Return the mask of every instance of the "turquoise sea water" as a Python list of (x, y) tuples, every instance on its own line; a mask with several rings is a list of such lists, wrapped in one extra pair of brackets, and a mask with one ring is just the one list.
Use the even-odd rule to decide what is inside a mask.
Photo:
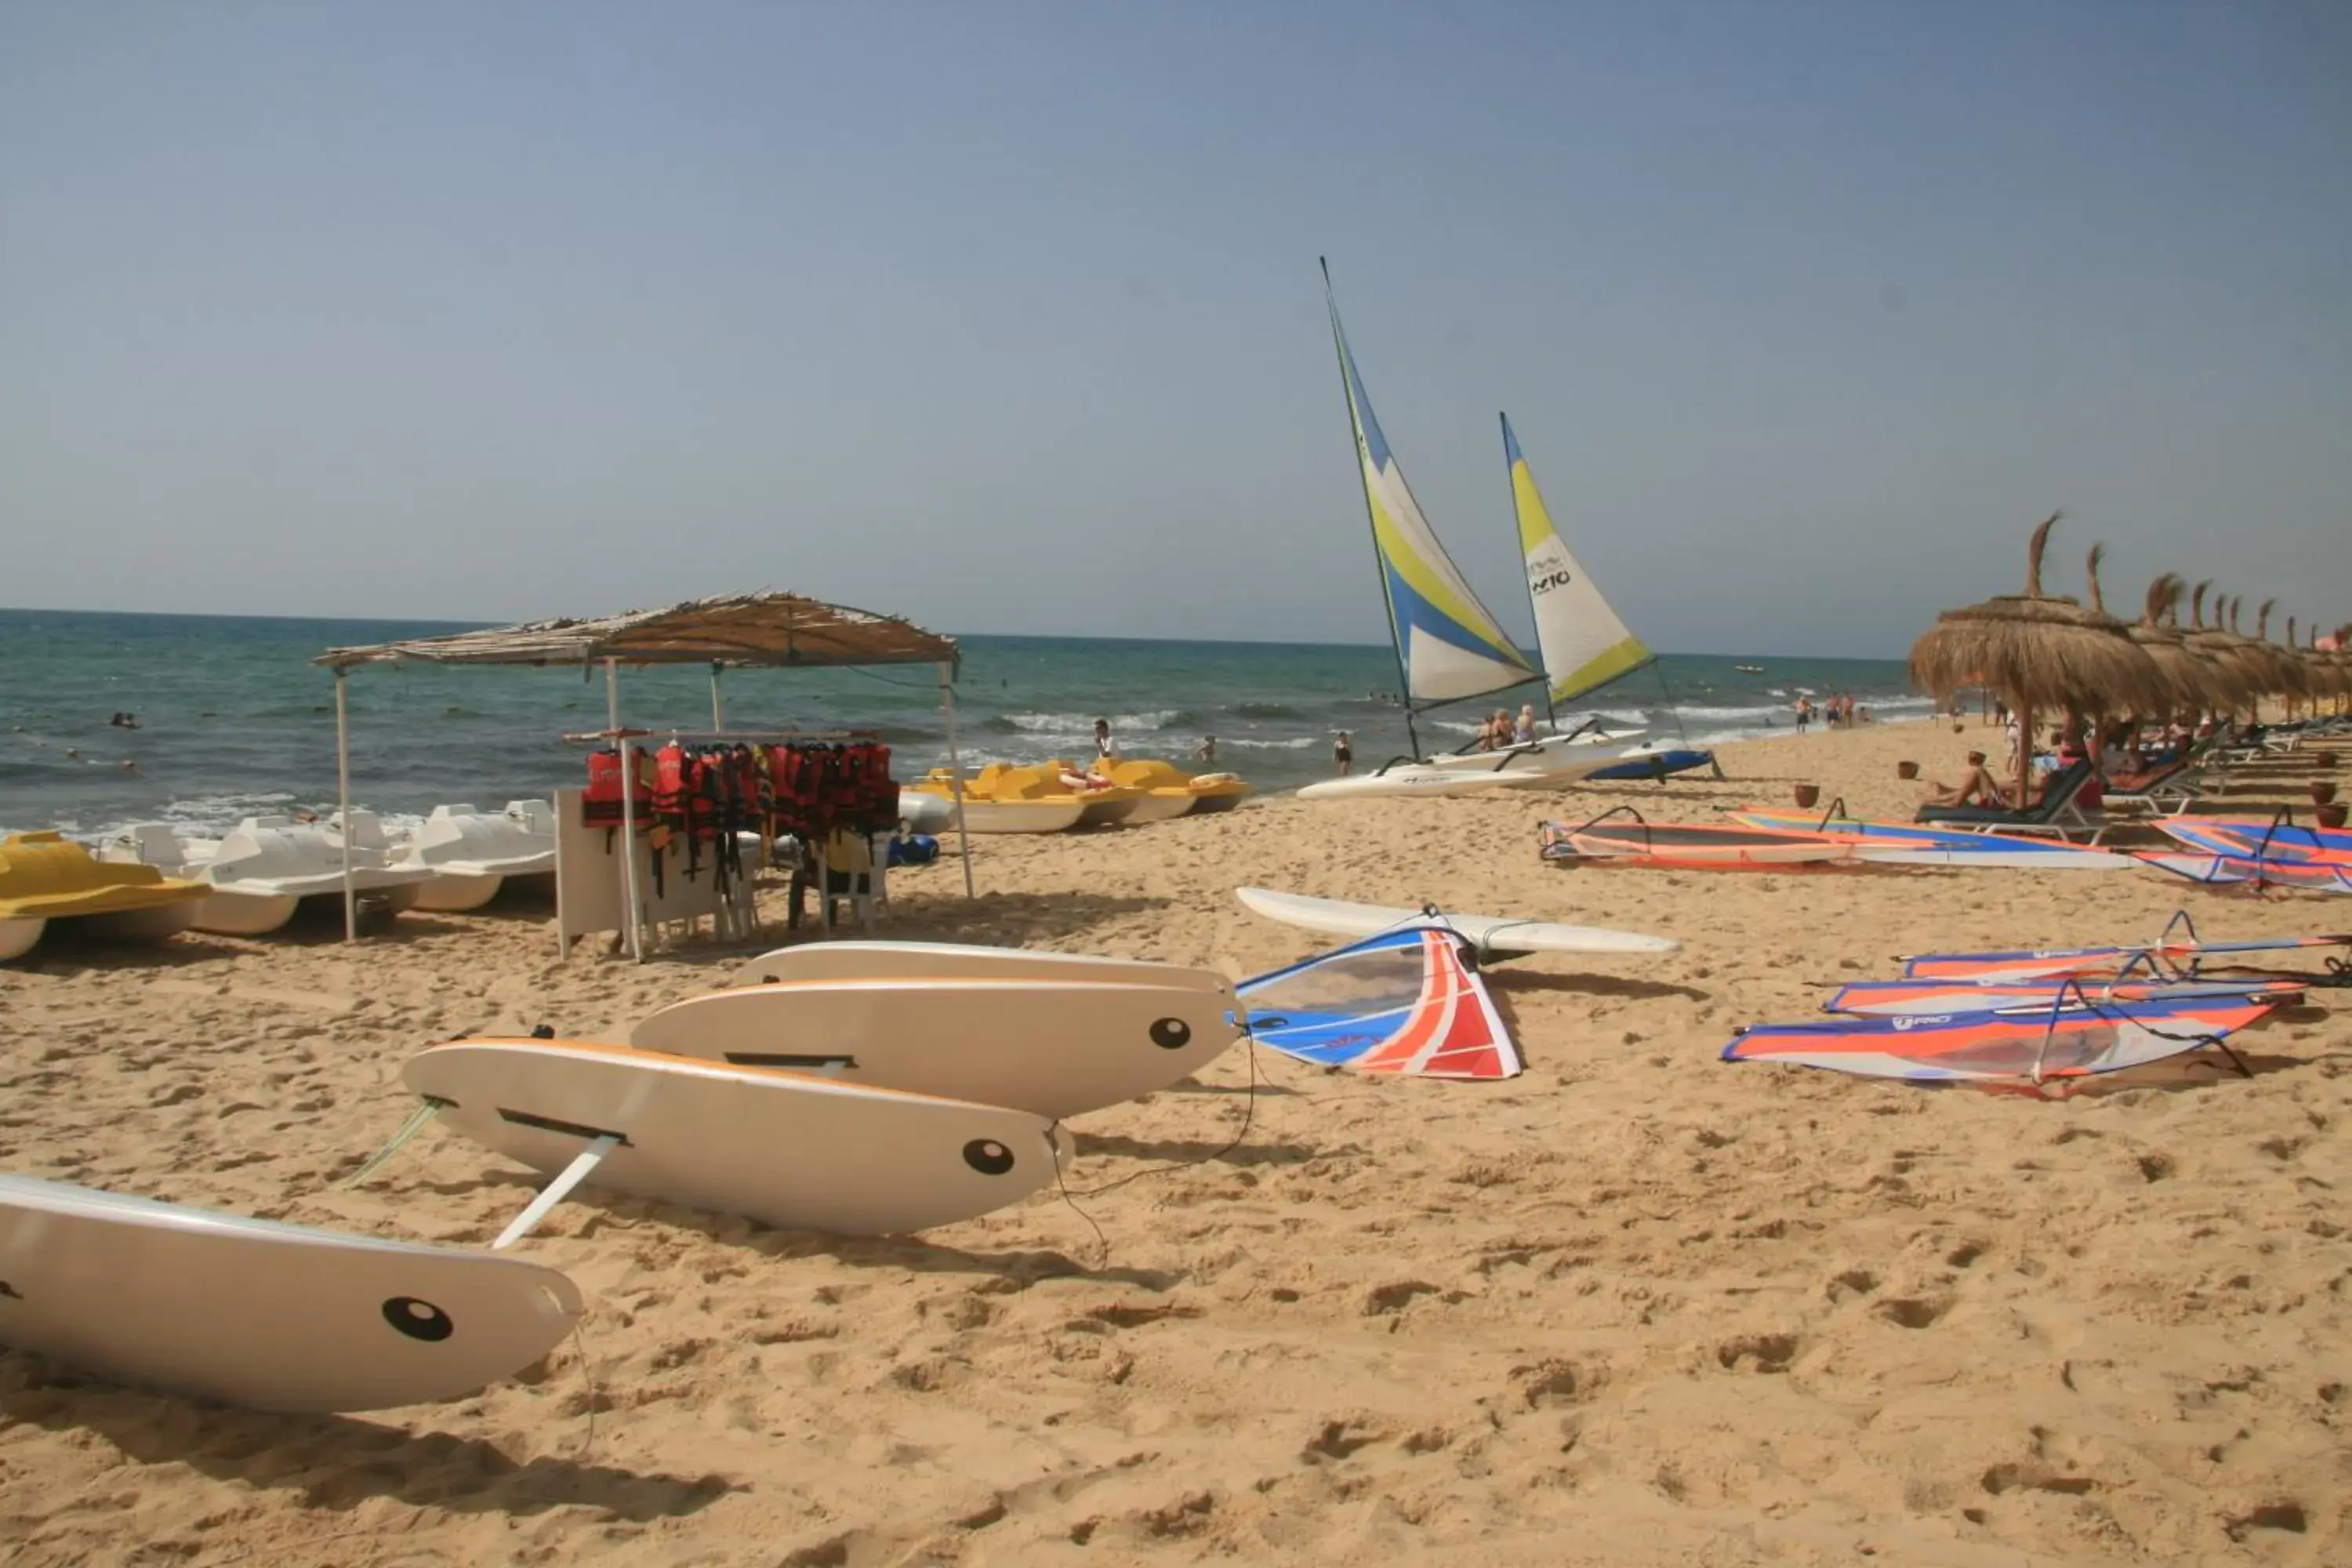
[[(56, 827), (91, 836), (126, 821), (159, 819), (216, 831), (250, 814), (331, 805), (336, 792), (331, 675), (309, 661), (323, 648), (460, 629), (445, 624), (0, 610), (0, 828)], [(1202, 735), (1218, 736), (1217, 763), (1276, 792), (1328, 774), (1332, 731), (1351, 731), (1360, 766), (1407, 749), (1394, 660), (1386, 647), (973, 637), (965, 639), (956, 701), (965, 763), (1087, 754), (1092, 720), (1108, 718), (1126, 754), (1166, 756), (1190, 770)], [(584, 776), (583, 749), (559, 737), (604, 724), (602, 672), (399, 666), (356, 669), (350, 682), (354, 802), (391, 814), (422, 814), (441, 802), (499, 805)], [(1678, 655), (1587, 699), (1563, 723), (1594, 713), (1627, 738), (1676, 731), (1664, 691), (1670, 687), (1687, 738), (1709, 744), (1785, 727), (1795, 693), (1846, 690), (1889, 717), (1924, 713), (1927, 700), (1906, 693), (1900, 662)], [(936, 679), (929, 666), (861, 670), (730, 670), (723, 679), (729, 728), (877, 729), (905, 779), (947, 760)], [(622, 671), (622, 719), (632, 726), (709, 728), (709, 674), (698, 667)], [(1480, 702), (1422, 717), (1425, 746), (1457, 746), (1476, 730)], [(1516, 710), (1534, 688), (1486, 700)], [(109, 725), (118, 710), (137, 715), (135, 731)]]

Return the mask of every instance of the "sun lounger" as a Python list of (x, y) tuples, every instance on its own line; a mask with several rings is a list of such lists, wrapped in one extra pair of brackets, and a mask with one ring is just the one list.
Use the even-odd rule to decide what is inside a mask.
[(2077, 798), (2094, 773), (2094, 764), (2087, 761), (2078, 761), (2048, 780), (2040, 805), (2024, 811), (1979, 806), (1922, 806), (1914, 819), (1920, 823), (1983, 833), (2051, 835), (2072, 843), (2074, 832), (2087, 833), (2087, 844), (2097, 845), (2106, 827), (2103, 813), (2082, 808)]

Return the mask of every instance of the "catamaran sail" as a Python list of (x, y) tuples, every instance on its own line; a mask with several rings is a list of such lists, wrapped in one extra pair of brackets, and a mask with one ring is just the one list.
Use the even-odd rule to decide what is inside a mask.
[(1408, 710), (1477, 697), (1541, 679), (1475, 592), (1443, 547), (1412, 492), (1369, 403), (1339, 317), (1326, 264), (1327, 300), (1360, 461), (1360, 468)]
[(1507, 414), (1500, 425), (1549, 702), (1557, 706), (1650, 664), (1654, 656), (1628, 628), (1567, 548), (1551, 520)]

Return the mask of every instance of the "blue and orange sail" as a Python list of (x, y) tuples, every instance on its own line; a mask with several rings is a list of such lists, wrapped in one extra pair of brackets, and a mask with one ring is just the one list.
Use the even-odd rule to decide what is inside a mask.
[(1441, 927), (1416, 925), (1388, 931), (1241, 984), (1236, 990), (1246, 1008), (1254, 1039), (1299, 1059), (1374, 1074), (1494, 1080), (1516, 1077), (1523, 1068), (1519, 1054), (1477, 974), (1465, 962), (1460, 934)]

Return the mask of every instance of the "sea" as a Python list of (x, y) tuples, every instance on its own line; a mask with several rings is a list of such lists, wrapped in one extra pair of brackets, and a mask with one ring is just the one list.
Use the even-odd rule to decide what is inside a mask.
[[(185, 832), (217, 835), (248, 816), (331, 808), (337, 795), (332, 675), (310, 661), (325, 649), (466, 630), (460, 624), (0, 609), (0, 829), (53, 828), (90, 839), (131, 821), (168, 821)], [(1359, 768), (1408, 751), (1396, 662), (1386, 646), (974, 636), (963, 638), (955, 689), (958, 740), (965, 765), (1088, 755), (1094, 720), (1108, 719), (1123, 754), (1164, 757), (1192, 772), (1204, 737), (1215, 736), (1215, 763), (1273, 795), (1330, 774), (1334, 732), (1349, 731)], [(406, 665), (358, 667), (348, 679), (352, 800), (395, 821), (458, 802), (493, 808), (584, 779), (586, 745), (563, 738), (605, 723), (603, 671)], [(1883, 719), (1923, 717), (1931, 704), (1907, 689), (1901, 661), (1672, 654), (1557, 715), (1563, 728), (1592, 718), (1623, 739), (1678, 738), (1701, 747), (1787, 730), (1794, 698), (1847, 692)], [(820, 670), (729, 669), (720, 683), (728, 731), (871, 731), (891, 746), (896, 774), (908, 780), (949, 761), (937, 675), (929, 666)], [(699, 666), (622, 670), (622, 721), (656, 731), (712, 729), (710, 676)], [(1476, 733), (1481, 710), (1541, 699), (1533, 686), (1416, 717), (1425, 749), (1453, 749)]]

